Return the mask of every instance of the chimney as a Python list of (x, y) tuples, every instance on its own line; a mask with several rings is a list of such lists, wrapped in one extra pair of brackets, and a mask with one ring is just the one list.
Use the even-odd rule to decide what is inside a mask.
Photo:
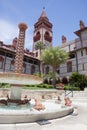
[(13, 40), (12, 44), (15, 49), (17, 48), (17, 42), (18, 40), (16, 36)]
[(80, 22), (79, 26), (80, 24), (80, 29), (86, 28), (85, 27), (84, 23), (81, 19)]
[(66, 39), (67, 40), (65, 36), (63, 34), (62, 37), (62, 43), (66, 43)]

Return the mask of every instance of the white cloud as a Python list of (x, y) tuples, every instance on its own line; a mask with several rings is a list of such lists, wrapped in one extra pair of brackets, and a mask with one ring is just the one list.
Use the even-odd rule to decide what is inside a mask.
[(13, 38), (16, 37), (17, 37), (18, 33), (18, 31), (17, 27), (16, 27), (11, 23), (7, 21), (3, 20), (0, 20), (0, 40), (7, 44), (10, 44), (11, 43)]
[[(12, 23), (8, 21), (4, 20), (1, 19), (0, 22), (0, 41), (2, 41), (6, 44), (11, 44), (13, 39), (13, 38), (18, 37), (19, 33), (18, 35), (18, 26), (17, 26)], [(32, 49), (33, 41), (32, 42), (33, 36), (30, 32), (32, 29), (33, 28), (28, 27), (28, 30), (26, 30), (25, 43), (25, 48), (29, 48), (31, 50)]]

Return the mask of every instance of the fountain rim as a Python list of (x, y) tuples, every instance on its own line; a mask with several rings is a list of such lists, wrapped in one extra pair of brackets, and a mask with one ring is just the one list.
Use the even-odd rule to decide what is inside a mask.
[(0, 83), (4, 83), (15, 84), (22, 84), (20, 85), (27, 84), (41, 84), (43, 81), (43, 79), (37, 76), (28, 74), (20, 73), (6, 72), (0, 72)]
[(4, 124), (8, 123), (6, 124), (17, 123), (25, 123), (29, 122), (27, 123), (35, 122), (43, 120), (48, 120), (60, 118), (68, 115), (72, 113), (74, 110), (73, 106), (69, 107), (67, 107), (56, 110), (48, 111), (43, 110), (39, 111), (34, 109), (30, 111), (31, 110), (19, 110), (21, 111), (15, 110), (10, 110), (9, 112), (5, 111), (1, 112), (3, 111), (0, 111), (0, 123)]

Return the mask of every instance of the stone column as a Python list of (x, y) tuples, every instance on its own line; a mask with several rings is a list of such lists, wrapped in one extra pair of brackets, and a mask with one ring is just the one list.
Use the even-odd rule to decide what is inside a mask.
[(25, 30), (27, 29), (27, 25), (25, 23), (21, 23), (18, 25), (19, 29), (19, 35), (17, 47), (15, 61), (15, 73), (22, 73), (23, 61), (24, 53), (24, 49), (25, 35)]

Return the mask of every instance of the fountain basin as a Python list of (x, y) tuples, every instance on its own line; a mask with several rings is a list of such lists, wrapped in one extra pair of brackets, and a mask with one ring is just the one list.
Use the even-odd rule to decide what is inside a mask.
[(5, 109), (0, 109), (0, 123), (10, 123), (8, 124), (13, 123), (26, 123), (33, 122), (41, 120), (45, 120), (46, 118), (46, 120), (50, 119), (54, 119), (66, 116), (73, 112), (73, 106), (69, 107), (67, 107), (61, 108), (61, 105), (59, 104), (57, 104), (53, 102), (46, 102), (42, 103), (44, 104), (46, 109), (44, 110), (39, 111), (34, 109), (31, 107), (30, 108), (30, 109), (27, 107), (23, 109), (14, 109), (16, 108), (7, 110)]
[(15, 83), (20, 85), (21, 83), (21, 85), (24, 84), (39, 84), (43, 82), (43, 79), (37, 76), (32, 75), (28, 74), (12, 73), (8, 72), (10, 73), (6, 72), (0, 72), (0, 83), (4, 83), (15, 84)]

